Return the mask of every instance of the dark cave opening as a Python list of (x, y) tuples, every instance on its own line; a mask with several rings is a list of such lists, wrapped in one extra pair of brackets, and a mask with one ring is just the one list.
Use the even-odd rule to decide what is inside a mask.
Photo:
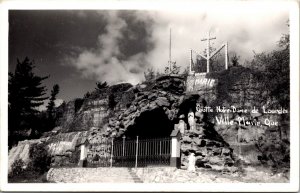
[(174, 125), (172, 121), (168, 119), (168, 117), (165, 113), (165, 112), (162, 108), (159, 108), (141, 113), (141, 115), (135, 119), (135, 124), (131, 126), (129, 126), (124, 134), (126, 137), (126, 139), (136, 139), (136, 136), (139, 136), (139, 139), (145, 139), (160, 138), (169, 137), (173, 129)]

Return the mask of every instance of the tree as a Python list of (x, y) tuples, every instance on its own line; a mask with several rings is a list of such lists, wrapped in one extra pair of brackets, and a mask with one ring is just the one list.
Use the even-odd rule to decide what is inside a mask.
[(48, 122), (48, 128), (51, 129), (55, 126), (55, 122), (56, 116), (54, 114), (55, 103), (56, 97), (59, 92), (59, 85), (57, 84), (56, 83), (51, 91), (51, 93), (50, 100), (47, 106)]
[(46, 93), (46, 87), (42, 85), (42, 81), (48, 78), (48, 76), (44, 77), (36, 76), (33, 71), (35, 67), (32, 62), (26, 57), (23, 62), (17, 61), (16, 69), (14, 73), (9, 73), (8, 92), (8, 100), (9, 104), (8, 108), (9, 112), (9, 120), (8, 124), (9, 132), (9, 145), (12, 145), (16, 142), (21, 138), (23, 133), (32, 128), (32, 123), (35, 121), (36, 115), (38, 112), (37, 108), (45, 102), (43, 101), (49, 97), (43, 97)]
[(178, 66), (177, 67), (176, 62), (171, 62), (172, 66), (171, 65), (171, 70), (169, 66), (166, 66), (165, 69), (165, 74), (179, 74), (180, 70), (180, 66)]
[(171, 69), (171, 74), (179, 74), (180, 70), (180, 66), (177, 66), (175, 61), (174, 63), (173, 61), (172, 71)]
[[(270, 101), (269, 106), (271, 108), (282, 108), (289, 109), (290, 105), (290, 75), (289, 77), (290, 71), (290, 41), (289, 34), (284, 34), (281, 38), (278, 43), (279, 49), (274, 50), (269, 53), (262, 53), (258, 54), (254, 53), (254, 58), (251, 63), (252, 67), (264, 73), (265, 77), (264, 84), (264, 89), (268, 94), (268, 101)], [(289, 123), (289, 114), (280, 114), (280, 120), (282, 126), (285, 123)], [(287, 132), (283, 129), (289, 129), (289, 127), (283, 127), (279, 126), (278, 129), (281, 138), (282, 131)]]
[(91, 93), (89, 92), (87, 92), (85, 93), (83, 98), (85, 99), (90, 97), (91, 95)]
[(231, 59), (232, 66), (238, 66), (239, 64), (239, 62), (240, 56), (238, 56), (234, 53), (232, 58)]
[(98, 90), (101, 90), (108, 87), (108, 85), (106, 81), (102, 82), (98, 81), (97, 83), (96, 81), (96, 86), (98, 86), (94, 89)]
[(153, 68), (148, 68), (146, 72), (144, 72), (144, 76), (146, 81), (149, 81), (154, 79), (155, 77), (155, 73)]
[(60, 85), (56, 84), (53, 86), (53, 90), (52, 88), (51, 93), (50, 100), (47, 106), (47, 111), (49, 116), (53, 116), (53, 112), (54, 110), (56, 97), (59, 92), (59, 86)]

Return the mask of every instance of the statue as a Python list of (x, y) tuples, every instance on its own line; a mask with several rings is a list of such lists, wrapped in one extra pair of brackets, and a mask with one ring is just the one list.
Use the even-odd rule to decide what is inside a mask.
[(188, 162), (188, 171), (195, 172), (195, 165), (196, 159), (194, 153), (192, 153), (189, 155)]
[(182, 135), (183, 133), (184, 135), (185, 130), (187, 129), (187, 125), (184, 121), (185, 116), (184, 115), (180, 115), (179, 118), (179, 122), (177, 127)]
[(195, 130), (195, 121), (194, 112), (192, 111), (191, 110), (188, 114), (188, 123), (190, 127), (190, 130), (193, 131)]

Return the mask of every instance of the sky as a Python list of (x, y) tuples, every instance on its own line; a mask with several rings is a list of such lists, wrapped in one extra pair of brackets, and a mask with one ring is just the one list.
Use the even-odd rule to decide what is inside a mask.
[(169, 33), (172, 28), (172, 59), (183, 69), (189, 65), (189, 53), (191, 48), (202, 54), (206, 44), (200, 40), (205, 38), (208, 31), (216, 38), (211, 45), (217, 48), (227, 40), (230, 54), (235, 53), (240, 56), (240, 62), (252, 59), (254, 53), (267, 52), (277, 48), (277, 44), (282, 34), (290, 33), (286, 24), (289, 18), (289, 13), (287, 9), (278, 7), (274, 8), (259, 7), (255, 9), (247, 7), (229, 9), (213, 9), (197, 11), (196, 9), (179, 11), (169, 10), (9, 10), (9, 71), (14, 72), (17, 58), (22, 60), (27, 56), (33, 61), (36, 67), (34, 72), (40, 76), (51, 75), (44, 82), (49, 94), (54, 84), (59, 84), (60, 88), (58, 99), (66, 101), (81, 97), (88, 91), (92, 91), (95, 87), (97, 81), (107, 81), (110, 85), (122, 82), (139, 83), (144, 80), (144, 72), (149, 68), (162, 72), (167, 63), (169, 55)]

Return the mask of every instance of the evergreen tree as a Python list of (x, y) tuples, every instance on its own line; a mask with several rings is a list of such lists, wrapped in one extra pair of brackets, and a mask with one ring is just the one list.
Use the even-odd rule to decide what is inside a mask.
[(52, 129), (55, 125), (55, 117), (54, 113), (55, 103), (56, 97), (59, 92), (59, 85), (57, 84), (56, 83), (51, 91), (51, 93), (50, 100), (47, 106), (47, 111), (49, 123), (49, 128)]
[(238, 56), (234, 53), (233, 57), (231, 59), (232, 66), (238, 66), (239, 64), (239, 62), (240, 56)]
[(32, 124), (35, 120), (36, 116), (38, 112), (37, 108), (44, 103), (43, 101), (49, 97), (44, 97), (46, 90), (45, 86), (42, 86), (42, 81), (49, 77), (42, 77), (36, 76), (33, 72), (34, 67), (32, 62), (26, 57), (23, 62), (17, 61), (17, 65), (14, 73), (9, 73), (8, 92), (9, 90), (8, 97), (9, 120), (8, 124), (9, 134), (9, 145), (13, 145), (15, 142), (19, 141), (23, 133), (31, 129), (33, 129)]

